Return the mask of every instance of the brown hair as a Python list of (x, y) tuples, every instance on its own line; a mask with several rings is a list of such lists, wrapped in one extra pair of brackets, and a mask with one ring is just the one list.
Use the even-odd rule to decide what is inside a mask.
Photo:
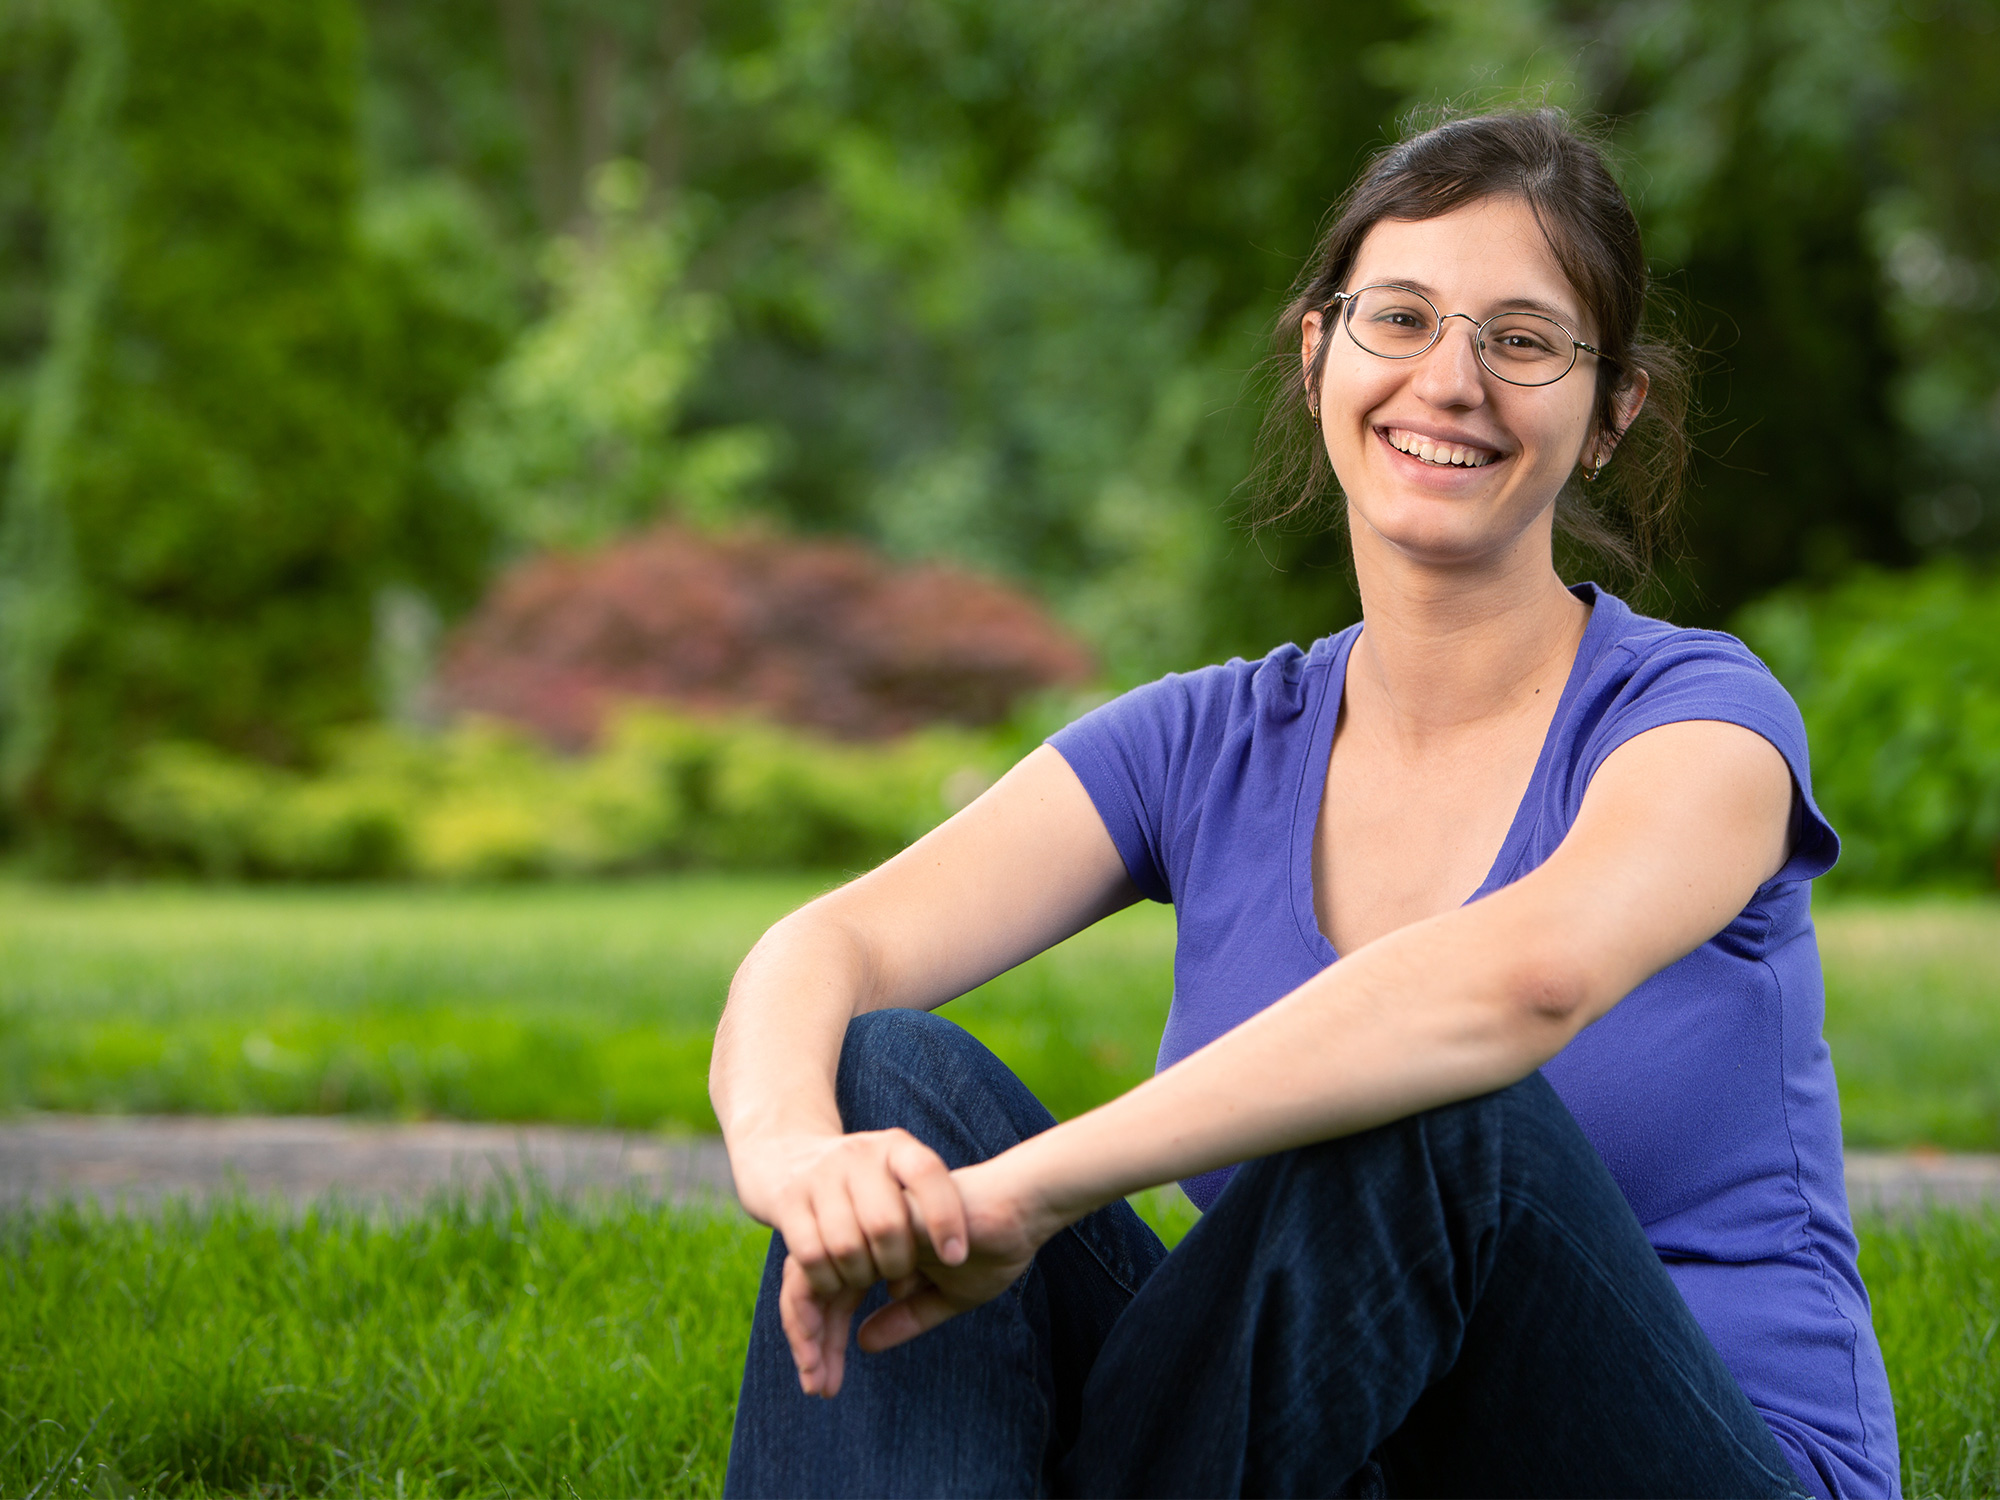
[[(1517, 196), (1528, 204), (1589, 318), (1594, 342), (1608, 358), (1597, 360), (1594, 423), (1615, 437), (1616, 458), (1587, 489), (1573, 478), (1557, 501), (1556, 528), (1569, 542), (1644, 581), (1654, 554), (1671, 541), (1673, 514), (1689, 456), (1687, 359), (1682, 346), (1645, 316), (1653, 294), (1636, 219), (1601, 150), (1560, 108), (1543, 107), (1444, 120), (1378, 153), (1339, 204), (1294, 295), (1277, 322), (1274, 391), (1259, 443), (1257, 526), (1313, 513), (1337, 488), (1306, 392), (1318, 385), (1328, 341), (1323, 338), (1303, 381), (1298, 364), (1304, 314), (1321, 309), (1344, 287), (1364, 238), (1378, 222), (1426, 220), (1495, 196)], [(1650, 381), (1647, 400), (1628, 430), (1617, 430), (1615, 398), (1641, 369)]]

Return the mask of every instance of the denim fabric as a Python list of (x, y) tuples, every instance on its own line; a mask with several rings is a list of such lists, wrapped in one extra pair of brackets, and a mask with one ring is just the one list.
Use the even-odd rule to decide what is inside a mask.
[[(850, 1345), (845, 1389), (831, 1402), (801, 1394), (775, 1307), (784, 1247), (775, 1234), (754, 1321), (726, 1486), (728, 1495), (1797, 1495), (1799, 1487), (1775, 1442), (1688, 1311), (1608, 1173), (1550, 1088), (1537, 1074), (1506, 1090), (1247, 1165), (1171, 1256), (1124, 1203), (1108, 1206), (1055, 1237), (1006, 1295), (898, 1349), (866, 1356)], [(925, 1013), (886, 1010), (854, 1021), (839, 1066), (838, 1101), (848, 1129), (906, 1127), (955, 1167), (988, 1158), (1054, 1122), (1007, 1068), (955, 1024)]]

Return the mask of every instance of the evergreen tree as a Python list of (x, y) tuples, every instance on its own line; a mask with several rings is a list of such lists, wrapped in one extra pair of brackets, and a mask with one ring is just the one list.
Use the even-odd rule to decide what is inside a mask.
[(24, 412), (0, 521), (0, 626), (5, 784), (19, 825), (58, 861), (99, 860), (116, 851), (105, 811), (132, 751), (157, 737), (195, 738), (278, 762), (305, 759), (325, 727), (370, 715), (372, 623), (379, 591), (396, 582), (434, 588), (468, 585), (487, 561), (474, 512), (427, 475), (424, 447), (444, 426), (466, 372), (492, 354), (493, 333), (431, 301), (399, 266), (371, 252), (359, 234), (358, 22), (349, 0), (79, 0), (64, 9), (72, 42), (45, 173), (53, 273), (47, 341)]

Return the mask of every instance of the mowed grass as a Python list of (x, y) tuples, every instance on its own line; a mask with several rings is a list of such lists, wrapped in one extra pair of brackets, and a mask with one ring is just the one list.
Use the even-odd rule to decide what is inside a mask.
[(1874, 1325), (1887, 1363), (1897, 1413), (1904, 1489), (1909, 1500), (1931, 1497), (1993, 1497), (2000, 1491), (2000, 1211), (1972, 1214), (1937, 1212), (1918, 1218), (1865, 1218), (1857, 1224), (1862, 1249), (1860, 1265), (1872, 1299)]
[(1852, 1146), (1887, 1147), (1925, 1144), (1948, 1150), (2000, 1151), (2000, 899), (1959, 898), (1828, 905), (1816, 914), (1828, 992), (1827, 1033), (1840, 1083), (1845, 1137)]
[[(526, 1197), (446, 1201), (398, 1218), (327, 1207), (303, 1216), (247, 1204), (122, 1219), (76, 1209), (18, 1210), (0, 1224), (0, 1493), (707, 1494), (719, 1488), (763, 1235), (738, 1217), (615, 1203), (584, 1209)], [(703, 1079), (712, 1025), (734, 965), (764, 927), (830, 882), (801, 876), (478, 889), (0, 888), (0, 1106), (97, 1110), (334, 1111), (711, 1128)], [(1818, 916), (1829, 981), (1829, 1029), (1853, 1142), (2000, 1149), (2000, 901), (1828, 904)], [(2000, 1216), (1865, 1222), (1863, 1261), (1896, 1391), (1911, 1496), (2000, 1493)], [(1125, 913), (949, 1006), (1065, 1116), (1146, 1076), (1171, 988), (1172, 913), (1148, 906)], [(1142, 1195), (1141, 1207), (1171, 1241), (1193, 1214), (1170, 1190)]]
[[(676, 1211), (624, 1202), (583, 1209), (526, 1196), (443, 1200), (402, 1219), (333, 1208), (303, 1214), (243, 1203), (128, 1218), (60, 1207), (0, 1217), (0, 1495), (705, 1495), (719, 1492), (765, 1236), (735, 1213)], [(2000, 1214), (1863, 1223), (1863, 1261), (1899, 1407), (1906, 1492), (1913, 1500), (2000, 1493)]]
[[(350, 1113), (714, 1129), (704, 1083), (713, 1028), (735, 966), (767, 925), (829, 886), (835, 877), (732, 878), (481, 888), (0, 887), (0, 1107), (99, 1112)], [(1125, 1089), (1149, 1074), (1171, 987), (1172, 913), (1152, 906), (1130, 911), (951, 1005), (947, 1013), (973, 1027), (1064, 1117)]]
[(765, 1235), (733, 1210), (701, 1213), (619, 1203), (585, 1211), (527, 1197), (437, 1201), (428, 1211), (394, 1219), (331, 1208), (296, 1215), (247, 1203), (118, 1219), (66, 1207), (0, 1218), (0, 1493), (8, 1495), (705, 1495), (719, 1493)]
[[(245, 889), (159, 886), (83, 889), (0, 884), (0, 1108), (136, 1112), (334, 1112), (713, 1129), (704, 1083), (710, 1036), (733, 968), (764, 928), (837, 877), (687, 877), (624, 883), (486, 888)], [(2000, 899), (1822, 903), (1818, 921), (1828, 980), (1828, 1031), (1841, 1081), (1848, 1138), (1855, 1145), (2000, 1150)], [(1149, 904), (1127, 911), (946, 1007), (997, 1051), (1064, 1118), (1116, 1094), (1149, 1074), (1172, 987), (1173, 913)]]

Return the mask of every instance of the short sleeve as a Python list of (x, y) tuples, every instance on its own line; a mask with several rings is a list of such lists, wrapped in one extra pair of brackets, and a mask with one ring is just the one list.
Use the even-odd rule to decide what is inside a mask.
[(1186, 828), (1200, 819), (1200, 804), (1234, 725), (1240, 730), (1256, 674), (1275, 663), (1280, 679), (1295, 667), (1299, 649), (1288, 645), (1259, 663), (1234, 660), (1193, 672), (1175, 672), (1112, 700), (1047, 737), (1089, 793), (1135, 886), (1150, 900), (1171, 903), (1182, 874), (1178, 860), (1186, 859)]
[(1174, 674), (1132, 690), (1084, 715), (1048, 739), (1078, 777), (1092, 800), (1135, 886), (1149, 899), (1167, 904), (1172, 900), (1166, 837), (1173, 822), (1168, 804), (1171, 790), (1183, 777), (1196, 723), (1196, 691), (1206, 673)]
[(1839, 855), (1839, 838), (1813, 800), (1808, 748), (1802, 716), (1787, 690), (1745, 644), (1720, 632), (1676, 631), (1664, 642), (1642, 653), (1592, 734), (1583, 763), (1585, 785), (1608, 756), (1636, 735), (1671, 723), (1704, 720), (1732, 723), (1748, 729), (1769, 741), (1783, 755), (1794, 780), (1792, 854), (1773, 882), (1809, 880), (1830, 870)]

